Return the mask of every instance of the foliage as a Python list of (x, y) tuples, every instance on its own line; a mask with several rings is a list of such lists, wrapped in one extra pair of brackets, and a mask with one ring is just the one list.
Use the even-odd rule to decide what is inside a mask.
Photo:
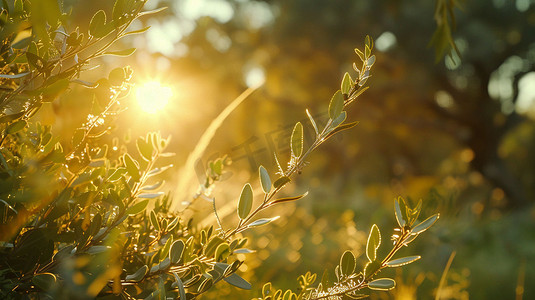
[[(256, 218), (258, 214), (271, 206), (299, 200), (305, 196), (281, 197), (277, 194), (302, 170), (310, 153), (337, 133), (355, 126), (357, 122), (345, 123), (348, 114), (343, 110), (364, 92), (375, 58), (372, 38), (366, 37), (363, 51), (354, 49), (363, 64), (360, 68), (355, 64), (356, 80), (346, 73), (328, 108), (329, 119), (323, 127), (306, 111), (315, 133), (315, 139), (305, 151), (304, 128), (300, 121), (295, 125), (290, 140), (291, 153), (287, 168), (280, 165), (277, 179), (273, 180), (265, 168), (259, 167), (260, 185), (264, 194), (261, 203), (254, 208), (254, 193), (250, 183), (245, 184), (237, 203), (237, 227), (225, 230), (217, 214), (214, 198), (210, 198), (210, 190), (221, 177), (228, 162), (224, 157), (210, 163), (202, 193), (212, 202), (218, 227), (198, 228), (193, 221), (169, 210), (170, 196), (159, 191), (163, 183), (159, 176), (172, 165), (159, 166), (157, 160), (173, 155), (165, 151), (171, 140), (153, 132), (138, 138), (131, 145), (128, 139), (107, 141), (105, 137), (111, 135), (115, 118), (125, 108), (122, 99), (129, 93), (132, 71), (129, 67), (113, 69), (108, 76), (93, 83), (80, 79), (92, 60), (104, 56), (129, 56), (135, 49), (109, 50), (117, 41), (125, 36), (144, 32), (147, 28), (128, 32), (127, 28), (137, 18), (150, 13), (141, 11), (146, 1), (132, 0), (116, 0), (111, 15), (99, 9), (84, 30), (70, 27), (70, 17), (55, 0), (29, 2), (18, 0), (11, 4), (2, 3), (2, 26), (0, 128), (1, 132), (0, 165), (0, 221), (0, 296), (4, 299), (39, 298), (43, 297), (64, 298), (122, 296), (126, 298), (164, 299), (168, 297), (191, 299), (207, 291), (220, 281), (244, 289), (251, 289), (251, 284), (236, 274), (242, 262), (236, 255), (253, 252), (245, 247), (247, 240), (240, 235), (245, 230), (272, 222), (279, 217)], [(395, 287), (392, 278), (374, 278), (383, 268), (401, 266), (417, 260), (418, 256), (393, 259), (397, 251), (411, 242), (437, 220), (438, 214), (416, 223), (421, 207), (409, 208), (400, 197), (395, 203), (399, 232), (393, 236), (394, 246), (384, 258), (379, 259), (377, 251), (381, 243), (380, 231), (376, 225), (372, 227), (367, 245), (368, 262), (362, 273), (355, 273), (355, 258), (351, 252), (344, 253), (335, 272), (338, 281), (329, 288), (326, 280), (312, 288), (316, 278), (309, 273), (301, 277), (301, 299), (337, 299), (342, 295), (351, 295), (363, 288), (386, 290)], [(52, 126), (40, 124), (35, 117), (42, 106), (68, 95), (75, 84), (87, 89), (83, 96), (91, 98), (91, 112), (80, 122), (69, 143), (61, 143)], [(276, 292), (271, 296), (267, 284), (263, 290), (267, 297), (288, 299), (297, 297), (292, 291)]]

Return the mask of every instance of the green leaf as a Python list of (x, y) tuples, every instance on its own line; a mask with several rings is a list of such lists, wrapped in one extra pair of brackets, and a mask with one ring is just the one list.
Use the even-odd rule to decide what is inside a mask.
[(164, 195), (164, 192), (159, 192), (155, 193), (143, 193), (138, 195), (137, 198), (153, 199), (161, 196)]
[(353, 84), (353, 81), (349, 73), (347, 72), (346, 72), (341, 83), (341, 90), (342, 94), (349, 94), (350, 91)]
[(259, 176), (261, 185), (263, 190), (265, 194), (269, 193), (269, 192), (271, 188), (271, 180), (269, 175), (266, 169), (262, 166), (260, 166), (259, 169)]
[(295, 201), (300, 199), (306, 196), (307, 196), (308, 192), (307, 192), (303, 194), (298, 196), (290, 197), (286, 197), (277, 199), (271, 202), (270, 202), (269, 206), (276, 204), (284, 203), (289, 202)]
[(432, 226), (439, 218), (439, 214), (436, 214), (428, 218), (414, 227), (411, 232), (412, 235), (418, 234), (426, 230)]
[(365, 265), (364, 272), (364, 277), (369, 279), (370, 278), (379, 270), (381, 266), (381, 262), (379, 260), (375, 260), (377, 261), (369, 262)]
[(374, 64), (376, 59), (375, 55), (373, 55), (369, 58), (368, 59), (366, 63), (368, 67), (374, 66), (372, 65)]
[(269, 295), (270, 295), (271, 291), (271, 286), (272, 286), (270, 282), (269, 282), (265, 284), (264, 285), (262, 288), (262, 295), (264, 298)]
[(104, 11), (102, 10), (98, 10), (93, 16), (90, 22), (89, 27), (89, 34), (97, 38), (101, 38), (105, 36), (109, 33), (109, 31), (106, 27), (106, 15)]
[(0, 74), (0, 78), (16, 79), (21, 78), (30, 74), (32, 72), (25, 72), (21, 73), (13, 75), (4, 74)]
[(140, 177), (139, 168), (137, 162), (127, 153), (123, 156), (126, 169), (128, 173), (136, 182), (139, 181)]
[(220, 244), (224, 242), (224, 240), (218, 236), (214, 236), (206, 245), (204, 250), (204, 254), (208, 257), (212, 257), (214, 254), (217, 248)]
[(32, 282), (38, 287), (44, 291), (47, 291), (51, 289), (55, 283), (56, 283), (57, 279), (55, 275), (51, 273), (39, 273), (41, 274), (37, 274), (32, 278)]
[(276, 188), (280, 188), (286, 184), (287, 183), (291, 181), (291, 179), (290, 178), (286, 176), (283, 176), (279, 178), (273, 183), (273, 186)]
[[(170, 258), (169, 251), (170, 253), (170, 248), (173, 242), (173, 235), (171, 234), (164, 245), (161, 249), (160, 256), (160, 260), (165, 260), (166, 258), (169, 262), (170, 265)], [(165, 268), (167, 268), (166, 266)]]
[(127, 32), (122, 35), (123, 37), (129, 35), (138, 34), (146, 32), (151, 26), (147, 26), (147, 27), (137, 30)]
[(119, 167), (109, 176), (107, 180), (112, 182), (117, 180), (121, 178), (121, 176), (127, 172), (126, 168)]
[(174, 264), (178, 263), (182, 257), (185, 248), (185, 244), (182, 240), (178, 240), (172, 243), (169, 254), (170, 261)]
[(137, 270), (134, 274), (128, 275), (127, 275), (125, 279), (128, 281), (133, 281), (138, 282), (142, 280), (145, 276), (148, 273), (149, 269), (147, 265), (143, 265), (142, 267)]
[(162, 186), (165, 181), (162, 180), (152, 185), (145, 186), (141, 187), (141, 189), (139, 190), (148, 191), (156, 190)]
[(389, 261), (386, 265), (389, 267), (398, 267), (406, 265), (418, 260), (422, 257), (420, 256), (407, 256), (409, 257), (405, 257)]
[(136, 50), (136, 48), (128, 48), (128, 49), (112, 51), (108, 51), (103, 54), (105, 55), (109, 55), (125, 57), (132, 55)]
[(213, 279), (211, 278), (207, 278), (199, 285), (198, 290), (197, 290), (199, 294), (203, 293), (207, 291), (212, 287), (213, 283)]
[(100, 245), (95, 245), (97, 246), (92, 246), (87, 249), (86, 253), (91, 254), (97, 254), (102, 253), (107, 251), (112, 248), (110, 246)]
[(344, 98), (340, 90), (338, 90), (333, 96), (330, 102), (328, 112), (329, 110), (329, 115), (330, 119), (334, 120), (335, 119), (340, 115), (343, 110), (344, 106)]
[(126, 76), (125, 72), (123, 68), (115, 68), (109, 73), (108, 78), (109, 83), (113, 86), (121, 86), (126, 78)]
[(245, 254), (253, 253), (257, 252), (255, 250), (251, 250), (246, 248), (239, 248), (241, 249), (237, 249), (232, 252), (238, 254), (240, 253)]
[(160, 225), (158, 221), (157, 217), (153, 209), (150, 213), (150, 222), (155, 229), (156, 231), (160, 231)]
[(358, 120), (357, 122), (353, 122), (341, 125), (340, 125), (330, 132), (325, 138), (326, 139), (327, 139), (340, 132), (346, 130), (350, 129), (354, 127), (359, 124)]
[(371, 52), (371, 48), (367, 45), (365, 47), (365, 57), (368, 58), (370, 56)]
[(232, 285), (242, 289), (249, 290), (252, 288), (251, 284), (235, 273), (232, 273), (231, 275), (223, 279), (226, 282)]
[(158, 291), (159, 291), (158, 295), (159, 300), (165, 300), (167, 299), (166, 294), (165, 284), (163, 279), (164, 278), (160, 277), (158, 285)]
[(381, 237), (379, 229), (376, 224), (374, 224), (371, 229), (370, 233), (368, 237), (366, 249), (366, 254), (369, 260), (371, 261), (375, 261), (376, 259), (376, 253), (381, 243)]
[(402, 228), (407, 224), (406, 205), (404, 199), (401, 197), (397, 197), (399, 198), (395, 200), (395, 213), (396, 219), (400, 228)]
[(300, 157), (303, 151), (303, 127), (302, 125), (299, 121), (295, 126), (292, 133), (291, 140), (291, 148), (292, 156), (296, 157)]
[(148, 15), (157, 13), (162, 11), (168, 8), (166, 7), (162, 7), (154, 10), (141, 12), (139, 15), (140, 16)]
[(342, 112), (337, 118), (332, 121), (331, 126), (330, 124), (331, 129), (335, 129), (346, 120), (347, 115), (345, 111), (342, 111)]
[(216, 249), (214, 255), (214, 259), (215, 257), (216, 261), (220, 261), (226, 259), (230, 253), (230, 248), (228, 243), (224, 242), (224, 243), (219, 244)]
[(319, 129), (315, 121), (310, 113), (308, 109), (306, 109), (306, 113), (315, 131), (316, 136), (319, 136)]
[(9, 134), (13, 134), (25, 128), (27, 124), (27, 121), (25, 120), (19, 120), (17, 121), (12, 123), (7, 127), (6, 132)]
[(178, 287), (180, 298), (179, 296), (179, 300), (186, 300), (186, 293), (183, 282), (182, 281), (179, 277), (177, 273), (175, 272), (173, 272), (174, 277)]
[(365, 60), (364, 53), (360, 50), (357, 48), (354, 49), (355, 52), (359, 57), (362, 62), (366, 61)]
[(239, 218), (243, 220), (244, 219), (248, 216), (252, 208), (253, 200), (253, 191), (251, 186), (248, 182), (243, 188), (240, 197), (237, 210)]
[(373, 281), (368, 284), (368, 287), (373, 290), (378, 290), (385, 291), (390, 290), (394, 288), (396, 284), (394, 280), (389, 278), (380, 278), (382, 279), (377, 279)]
[(347, 250), (348, 251), (345, 251), (340, 260), (340, 271), (346, 276), (351, 274), (355, 271), (356, 261), (355, 257), (351, 251)]
[(267, 218), (263, 218), (256, 220), (248, 225), (248, 227), (255, 227), (264, 225), (276, 220), (281, 217), (279, 216), (275, 216), (277, 217)]
[(149, 200), (142, 200), (132, 206), (128, 207), (126, 211), (126, 214), (129, 215), (134, 215), (144, 211), (148, 204)]

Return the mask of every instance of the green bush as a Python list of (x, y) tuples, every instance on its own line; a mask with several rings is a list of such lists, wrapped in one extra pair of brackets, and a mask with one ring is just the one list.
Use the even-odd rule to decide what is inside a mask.
[[(259, 218), (259, 213), (272, 206), (298, 200), (306, 196), (281, 197), (279, 192), (304, 168), (310, 153), (337, 133), (354, 127), (358, 122), (345, 123), (348, 114), (343, 110), (364, 92), (374, 60), (372, 38), (366, 37), (363, 51), (355, 50), (362, 66), (354, 65), (356, 79), (345, 73), (339, 89), (330, 100), (327, 124), (317, 124), (311, 114), (306, 112), (316, 136), (308, 149), (304, 149), (304, 124), (296, 123), (289, 142), (292, 153), (286, 168), (281, 163), (277, 174), (269, 174), (263, 166), (259, 168), (260, 185), (263, 192), (256, 201), (251, 183), (245, 184), (237, 203), (237, 225), (230, 229), (220, 221), (210, 191), (224, 173), (229, 160), (223, 157), (209, 163), (201, 194), (213, 203), (214, 225), (203, 229), (179, 212), (170, 210), (170, 195), (159, 191), (163, 182), (161, 174), (172, 165), (159, 165), (158, 158), (173, 156), (165, 150), (170, 141), (154, 131), (132, 141), (115, 137), (114, 120), (126, 108), (122, 99), (128, 95), (132, 70), (128, 67), (113, 69), (106, 77), (93, 82), (84, 81), (81, 76), (93, 60), (103, 56), (130, 56), (136, 49), (111, 50), (118, 40), (128, 35), (141, 33), (148, 29), (126, 31), (135, 19), (151, 12), (143, 12), (144, 0), (117, 0), (111, 13), (98, 10), (88, 24), (74, 28), (67, 7), (55, 0), (31, 1), (16, 0), (12, 3), (3, 2), (0, 20), (2, 24), (0, 114), (0, 295), (1, 299), (44, 298), (167, 298), (191, 299), (207, 291), (220, 281), (246, 290), (253, 287), (236, 272), (243, 262), (237, 259), (237, 254), (254, 252), (246, 248), (247, 240), (241, 233), (249, 229), (275, 221), (279, 217)], [(395, 287), (394, 279), (377, 277), (384, 268), (402, 266), (418, 260), (419, 256), (395, 258), (396, 252), (411, 242), (438, 219), (438, 214), (418, 222), (421, 203), (412, 209), (400, 198), (395, 201), (395, 216), (399, 226), (392, 237), (393, 245), (390, 250), (378, 252), (382, 240), (379, 228), (374, 224), (367, 239), (365, 268), (358, 272), (355, 256), (349, 251), (344, 252), (335, 271), (336, 279), (330, 278), (326, 271), (320, 281), (315, 274), (308, 273), (299, 277), (297, 290), (278, 291), (267, 282), (262, 289), (263, 299), (359, 299), (367, 296), (364, 289), (387, 290)], [(58, 135), (53, 125), (39, 123), (39, 112), (42, 107), (74, 96), (75, 91), (83, 104), (75, 115), (78, 125), (68, 140)]]

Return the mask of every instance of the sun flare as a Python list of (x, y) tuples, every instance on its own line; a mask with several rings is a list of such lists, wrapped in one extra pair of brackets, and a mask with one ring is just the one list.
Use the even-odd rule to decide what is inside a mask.
[(150, 81), (136, 87), (136, 96), (137, 102), (141, 110), (145, 111), (144, 112), (153, 114), (158, 112), (165, 108), (173, 94), (171, 88), (167, 86), (163, 86), (160, 82), (156, 81)]

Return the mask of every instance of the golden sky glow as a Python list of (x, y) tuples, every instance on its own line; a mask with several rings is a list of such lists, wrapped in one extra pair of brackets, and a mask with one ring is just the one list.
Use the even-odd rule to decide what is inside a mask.
[(136, 87), (135, 96), (140, 109), (147, 113), (153, 114), (158, 112), (165, 108), (173, 94), (171, 88), (163, 85), (157, 81), (150, 81)]

